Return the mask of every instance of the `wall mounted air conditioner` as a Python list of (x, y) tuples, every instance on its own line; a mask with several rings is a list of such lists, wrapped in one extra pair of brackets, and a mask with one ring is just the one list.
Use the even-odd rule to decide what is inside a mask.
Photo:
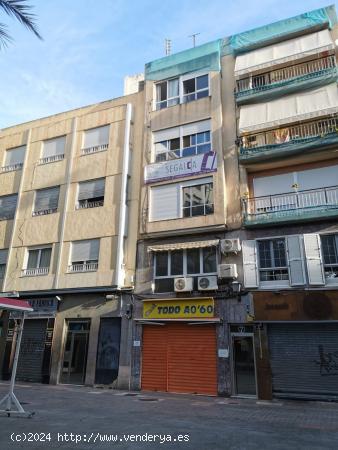
[(200, 291), (204, 291), (217, 290), (218, 288), (217, 280), (217, 276), (200, 276), (202, 277), (198, 277), (198, 290)]
[(235, 264), (222, 264), (218, 265), (218, 276), (219, 278), (223, 278), (234, 279), (238, 277), (237, 270), (237, 265)]
[(188, 292), (193, 290), (193, 278), (191, 277), (181, 277), (179, 278), (175, 278), (174, 281), (174, 286), (175, 292)]
[(237, 239), (223, 239), (220, 241), (220, 245), (221, 251), (223, 254), (230, 253), (236, 253), (240, 251), (241, 249), (240, 241), (237, 237)]

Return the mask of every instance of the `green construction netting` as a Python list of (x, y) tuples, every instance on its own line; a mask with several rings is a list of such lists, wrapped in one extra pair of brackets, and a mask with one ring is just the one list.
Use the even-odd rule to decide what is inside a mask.
[(240, 148), (240, 161), (245, 164), (246, 160), (249, 163), (258, 163), (263, 160), (272, 160), (281, 158), (285, 158), (285, 156), (290, 155), (309, 152), (320, 147), (324, 149), (333, 146), (337, 146), (338, 142), (338, 132), (334, 132), (321, 136), (317, 136), (304, 139), (295, 139), (285, 143), (263, 146), (252, 149)]
[(275, 83), (257, 88), (236, 93), (236, 100), (238, 105), (272, 100), (283, 95), (287, 95), (300, 90), (301, 89), (312, 89), (337, 81), (338, 69), (334, 67), (310, 74), (304, 75), (300, 77)]
[(222, 49), (222, 55), (233, 53), (237, 54), (243, 52), (267, 45), (277, 39), (312, 28), (324, 26), (326, 23), (330, 28), (337, 23), (337, 18), (334, 5), (330, 5), (330, 6), (318, 9), (287, 19), (282, 20), (274, 23), (251, 30), (241, 33), (236, 34), (223, 40)]
[(212, 71), (220, 71), (220, 56), (221, 40), (218, 40), (202, 45), (147, 63), (145, 67), (145, 79), (157, 81), (166, 79), (201, 70)]

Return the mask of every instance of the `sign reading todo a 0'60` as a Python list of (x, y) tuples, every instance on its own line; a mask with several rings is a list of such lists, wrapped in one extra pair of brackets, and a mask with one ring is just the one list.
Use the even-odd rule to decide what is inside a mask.
[(145, 300), (143, 304), (143, 319), (162, 319), (207, 318), (214, 318), (214, 302), (213, 298), (198, 298), (199, 299), (165, 300)]

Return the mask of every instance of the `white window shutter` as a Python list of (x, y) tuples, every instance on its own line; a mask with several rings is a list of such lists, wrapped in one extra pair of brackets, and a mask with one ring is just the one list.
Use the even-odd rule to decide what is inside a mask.
[(92, 239), (90, 240), (76, 241), (72, 243), (72, 262), (94, 260), (98, 260), (99, 255), (99, 251), (100, 239)]
[(63, 155), (65, 152), (65, 136), (60, 137), (47, 140), (43, 142), (43, 157), (45, 158), (54, 156), (59, 155)]
[(79, 189), (78, 200), (85, 200), (93, 198), (102, 197), (104, 197), (105, 185), (105, 178), (101, 178), (101, 179), (92, 180), (84, 182), (79, 183)]
[(325, 279), (322, 260), (321, 255), (320, 240), (320, 236), (317, 234), (304, 234), (304, 243), (306, 259), (308, 273), (309, 285), (325, 285)]
[(169, 184), (171, 185), (157, 186), (150, 189), (150, 221), (156, 221), (179, 218), (180, 211), (179, 210), (179, 184)]
[(256, 245), (256, 240), (247, 240), (242, 242), (243, 267), (244, 275), (244, 283), (245, 287), (250, 288), (257, 288), (258, 286), (257, 254)]
[(302, 248), (301, 243), (300, 236), (296, 235), (297, 236), (287, 236), (286, 240), (287, 246), (288, 261), (290, 276), (290, 286), (303, 286), (305, 283), (304, 269), (303, 262)]
[(96, 147), (97, 146), (109, 144), (109, 132), (110, 128), (109, 125), (105, 125), (107, 126), (104, 126), (87, 130), (84, 133), (84, 148)]
[(6, 150), (6, 160), (5, 164), (6, 166), (10, 165), (21, 164), (24, 162), (26, 147), (24, 146), (14, 148)]

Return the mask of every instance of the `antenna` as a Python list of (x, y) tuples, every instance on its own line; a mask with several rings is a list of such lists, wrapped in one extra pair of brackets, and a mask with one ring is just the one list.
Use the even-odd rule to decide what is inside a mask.
[(165, 55), (167, 56), (171, 55), (171, 41), (172, 43), (171, 39), (166, 38), (165, 41)]
[(200, 35), (202, 33), (195, 33), (191, 35), (188, 36), (192, 38), (193, 42), (193, 47), (197, 46), (196, 45), (196, 36)]

